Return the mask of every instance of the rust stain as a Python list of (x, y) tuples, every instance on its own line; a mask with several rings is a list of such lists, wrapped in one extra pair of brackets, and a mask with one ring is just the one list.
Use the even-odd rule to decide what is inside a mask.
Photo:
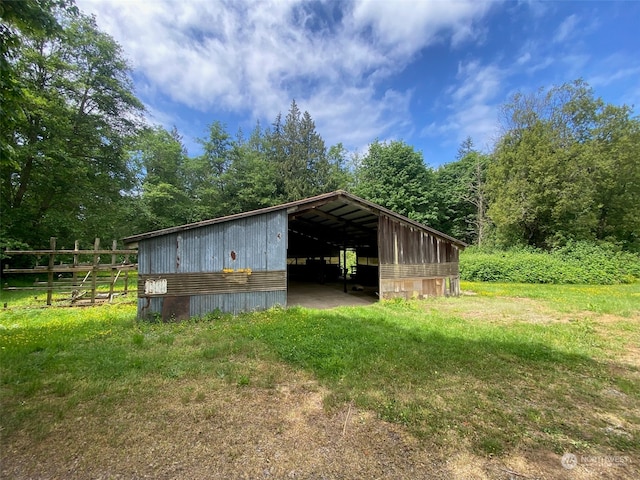
[(232, 260), (235, 261), (237, 257), (237, 256), (236, 252), (232, 250), (230, 254)]
[(176, 243), (176, 270), (179, 270), (180, 268), (181, 261), (180, 256), (180, 245), (182, 238), (181, 236), (177, 236)]

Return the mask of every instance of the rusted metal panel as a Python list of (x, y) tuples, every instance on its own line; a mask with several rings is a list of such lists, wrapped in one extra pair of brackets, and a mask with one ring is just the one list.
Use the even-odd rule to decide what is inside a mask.
[(446, 278), (432, 278), (428, 279), (420, 278), (402, 278), (400, 279), (394, 279), (380, 280), (380, 289), (383, 294), (383, 298), (388, 299), (393, 298), (416, 299), (421, 299), (434, 296), (443, 296), (446, 292)]
[(274, 212), (247, 218), (241, 218), (236, 221), (210, 225), (147, 239), (139, 242), (139, 274), (214, 272), (219, 272), (225, 269), (279, 270), (286, 269), (286, 244), (287, 222), (286, 212)]
[[(240, 217), (236, 220), (222, 223), (204, 224), (198, 228), (176, 230), (165, 235), (149, 237), (139, 241), (139, 284), (142, 288), (139, 292), (140, 297), (138, 312), (142, 316), (163, 314), (163, 296), (191, 296), (190, 312), (207, 313), (204, 309), (211, 300), (203, 301), (200, 296), (221, 295), (216, 304), (224, 304), (211, 309), (219, 308), (223, 311), (237, 311), (237, 305), (246, 305), (248, 309), (267, 308), (276, 304), (286, 304), (286, 262), (287, 214), (284, 210), (246, 217)], [(167, 279), (167, 293), (144, 294), (145, 281)], [(274, 296), (264, 295), (265, 292), (279, 292)], [(254, 293), (257, 299), (250, 299)]]
[[(246, 292), (208, 295), (194, 295), (179, 297), (162, 297), (142, 298), (138, 299), (138, 309), (140, 318), (154, 317), (178, 321), (186, 318), (204, 316), (217, 310), (227, 313), (237, 314), (250, 311), (263, 310), (276, 306), (286, 306), (287, 298), (286, 289), (277, 291), (255, 292)], [(179, 298), (178, 302), (183, 306), (188, 299), (188, 316), (184, 317), (185, 311), (182, 307), (178, 310), (170, 304)]]
[(190, 314), (192, 317), (203, 316), (211, 312), (218, 311), (235, 314), (259, 310), (264, 310), (276, 306), (286, 306), (287, 298), (286, 290), (278, 291), (254, 292), (247, 292), (211, 295), (197, 295), (191, 296), (191, 307)]
[(149, 297), (143, 297), (145, 298), (138, 297), (138, 317), (143, 318), (147, 318), (152, 317), (156, 315), (160, 315), (162, 311), (163, 298), (159, 297), (155, 298)]
[[(155, 297), (160, 296), (174, 296), (208, 294), (241, 292), (286, 290), (286, 271), (253, 272), (248, 269), (245, 271), (234, 271), (210, 273), (164, 274), (151, 276), (139, 275), (138, 284), (143, 296)], [(157, 284), (166, 282), (166, 288), (163, 292), (145, 291), (145, 286), (152, 282)]]
[(184, 321), (190, 318), (190, 296), (180, 296), (178, 297), (168, 297), (163, 300), (162, 307), (162, 318), (163, 322)]

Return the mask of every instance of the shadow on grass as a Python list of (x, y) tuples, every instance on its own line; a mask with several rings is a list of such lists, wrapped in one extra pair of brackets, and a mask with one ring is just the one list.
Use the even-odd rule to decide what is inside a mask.
[[(480, 453), (496, 454), (527, 445), (562, 451), (639, 451), (638, 428), (628, 431), (608, 430), (602, 412), (625, 419), (640, 401), (640, 387), (623, 368), (612, 373), (610, 366), (589, 356), (596, 333), (577, 324), (529, 325), (509, 326), (472, 322), (398, 304), (319, 311), (297, 308), (174, 324), (153, 324), (133, 321), (128, 309), (109, 316), (110, 310), (96, 311), (96, 319), (47, 319), (25, 322), (19, 327), (1, 329), (0, 340), (6, 348), (0, 354), (5, 433), (41, 423), (47, 405), (66, 411), (65, 403), (100, 402), (116, 405), (121, 398), (158, 393), (141, 390), (140, 382), (153, 389), (158, 383), (146, 381), (151, 377), (169, 381), (185, 378), (219, 378), (231, 385), (273, 385), (278, 380), (260, 381), (261, 366), (281, 360), (314, 374), (331, 392), (325, 403), (330, 408), (349, 402), (374, 411), (383, 419), (406, 425), (417, 436), (435, 443), (467, 442)], [(555, 348), (547, 340), (550, 333), (560, 340)], [(60, 399), (55, 402), (34, 401), (43, 397)], [(602, 393), (609, 390), (618, 392), (613, 397)]]
[[(511, 329), (505, 326), (487, 325), (422, 313), (409, 319), (393, 313), (393, 307), (374, 307), (367, 309), (345, 309), (318, 311), (299, 309), (288, 310), (275, 320), (252, 323), (251, 335), (267, 344), (285, 361), (314, 373), (333, 392), (327, 402), (329, 407), (349, 401), (374, 410), (384, 419), (404, 424), (416, 435), (440, 443), (456, 438), (468, 440), (480, 453), (499, 454), (524, 443), (546, 446), (560, 452), (568, 448), (606, 446), (619, 450), (637, 449), (638, 439), (633, 433), (617, 436), (607, 435), (596, 412), (604, 410), (622, 411), (640, 396), (640, 388), (635, 388), (629, 398), (603, 398), (602, 391), (616, 385), (606, 365), (583, 353), (584, 345), (568, 343), (566, 350), (550, 347), (540, 335), (539, 327)], [(573, 325), (559, 324), (545, 327), (557, 330), (559, 336), (570, 338)], [(589, 412), (578, 419), (574, 411)]]

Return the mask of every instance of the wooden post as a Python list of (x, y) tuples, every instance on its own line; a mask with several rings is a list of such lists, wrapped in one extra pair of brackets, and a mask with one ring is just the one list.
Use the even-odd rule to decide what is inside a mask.
[(47, 292), (47, 304), (49, 307), (52, 303), (53, 281), (54, 275), (55, 253), (54, 253), (56, 246), (56, 237), (50, 237), (50, 250), (52, 251), (49, 255), (48, 269)]
[[(73, 285), (74, 287), (78, 286), (77, 281), (77, 272), (76, 270), (79, 264), (78, 253), (74, 253), (73, 258), (73, 275), (72, 273)], [(79, 251), (79, 242), (77, 239), (74, 244), (74, 251), (77, 252)]]
[(343, 285), (343, 291), (346, 295), (347, 291), (347, 240), (346, 225), (343, 229)]
[(94, 242), (94, 249), (93, 262), (92, 275), (91, 298), (91, 304), (95, 304), (97, 286), (97, 282), (98, 266), (100, 258), (97, 252), (100, 246), (100, 239), (96, 238)]
[(125, 270), (124, 291), (124, 293), (125, 297), (128, 293), (129, 273), (129, 254), (126, 254), (125, 259), (125, 264), (127, 267)]
[[(112, 300), (114, 289), (114, 282), (115, 284), (114, 275), (116, 267), (116, 257), (115, 253), (111, 255), (111, 270), (110, 281), (109, 302), (113, 301)], [(112, 243), (112, 251), (115, 251), (117, 248), (117, 240), (114, 239)]]

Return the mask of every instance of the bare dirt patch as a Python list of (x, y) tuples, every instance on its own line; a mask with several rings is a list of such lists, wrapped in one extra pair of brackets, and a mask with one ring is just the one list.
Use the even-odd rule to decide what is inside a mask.
[(499, 460), (475, 455), (464, 444), (445, 450), (410, 435), (403, 427), (380, 420), (375, 414), (345, 404), (331, 412), (324, 409), (323, 400), (327, 392), (315, 382), (295, 372), (286, 383), (269, 388), (230, 385), (218, 380), (207, 382), (165, 380), (144, 403), (124, 402), (111, 409), (111, 415), (96, 414), (90, 406), (75, 406), (40, 440), (26, 433), (19, 434), (3, 445), (1, 478), (22, 479), (256, 479), (262, 478), (289, 479), (379, 478), (384, 479), (429, 478), (518, 479), (523, 478), (557, 479), (633, 478), (631, 463), (615, 467), (598, 465), (579, 466), (571, 471), (561, 467), (560, 456), (546, 452), (521, 452)]
[(474, 320), (480, 320), (493, 323), (510, 323), (514, 321), (524, 321), (534, 323), (566, 322), (575, 316), (564, 315), (532, 299), (503, 297), (495, 298), (469, 296), (464, 298), (464, 303), (455, 298), (435, 299), (434, 304), (427, 303), (427, 308), (431, 308), (441, 312), (458, 316), (465, 319)]
[(599, 313), (588, 311), (581, 311), (569, 313), (560, 312), (535, 299), (516, 297), (501, 297), (491, 298), (467, 295), (463, 302), (456, 298), (442, 298), (434, 299), (428, 303), (426, 308), (458, 316), (465, 319), (474, 320), (480, 320), (491, 323), (511, 323), (515, 321), (544, 324), (562, 322), (569, 322), (588, 319), (602, 325), (633, 320), (640, 320), (639, 315), (629, 318), (616, 315)]

